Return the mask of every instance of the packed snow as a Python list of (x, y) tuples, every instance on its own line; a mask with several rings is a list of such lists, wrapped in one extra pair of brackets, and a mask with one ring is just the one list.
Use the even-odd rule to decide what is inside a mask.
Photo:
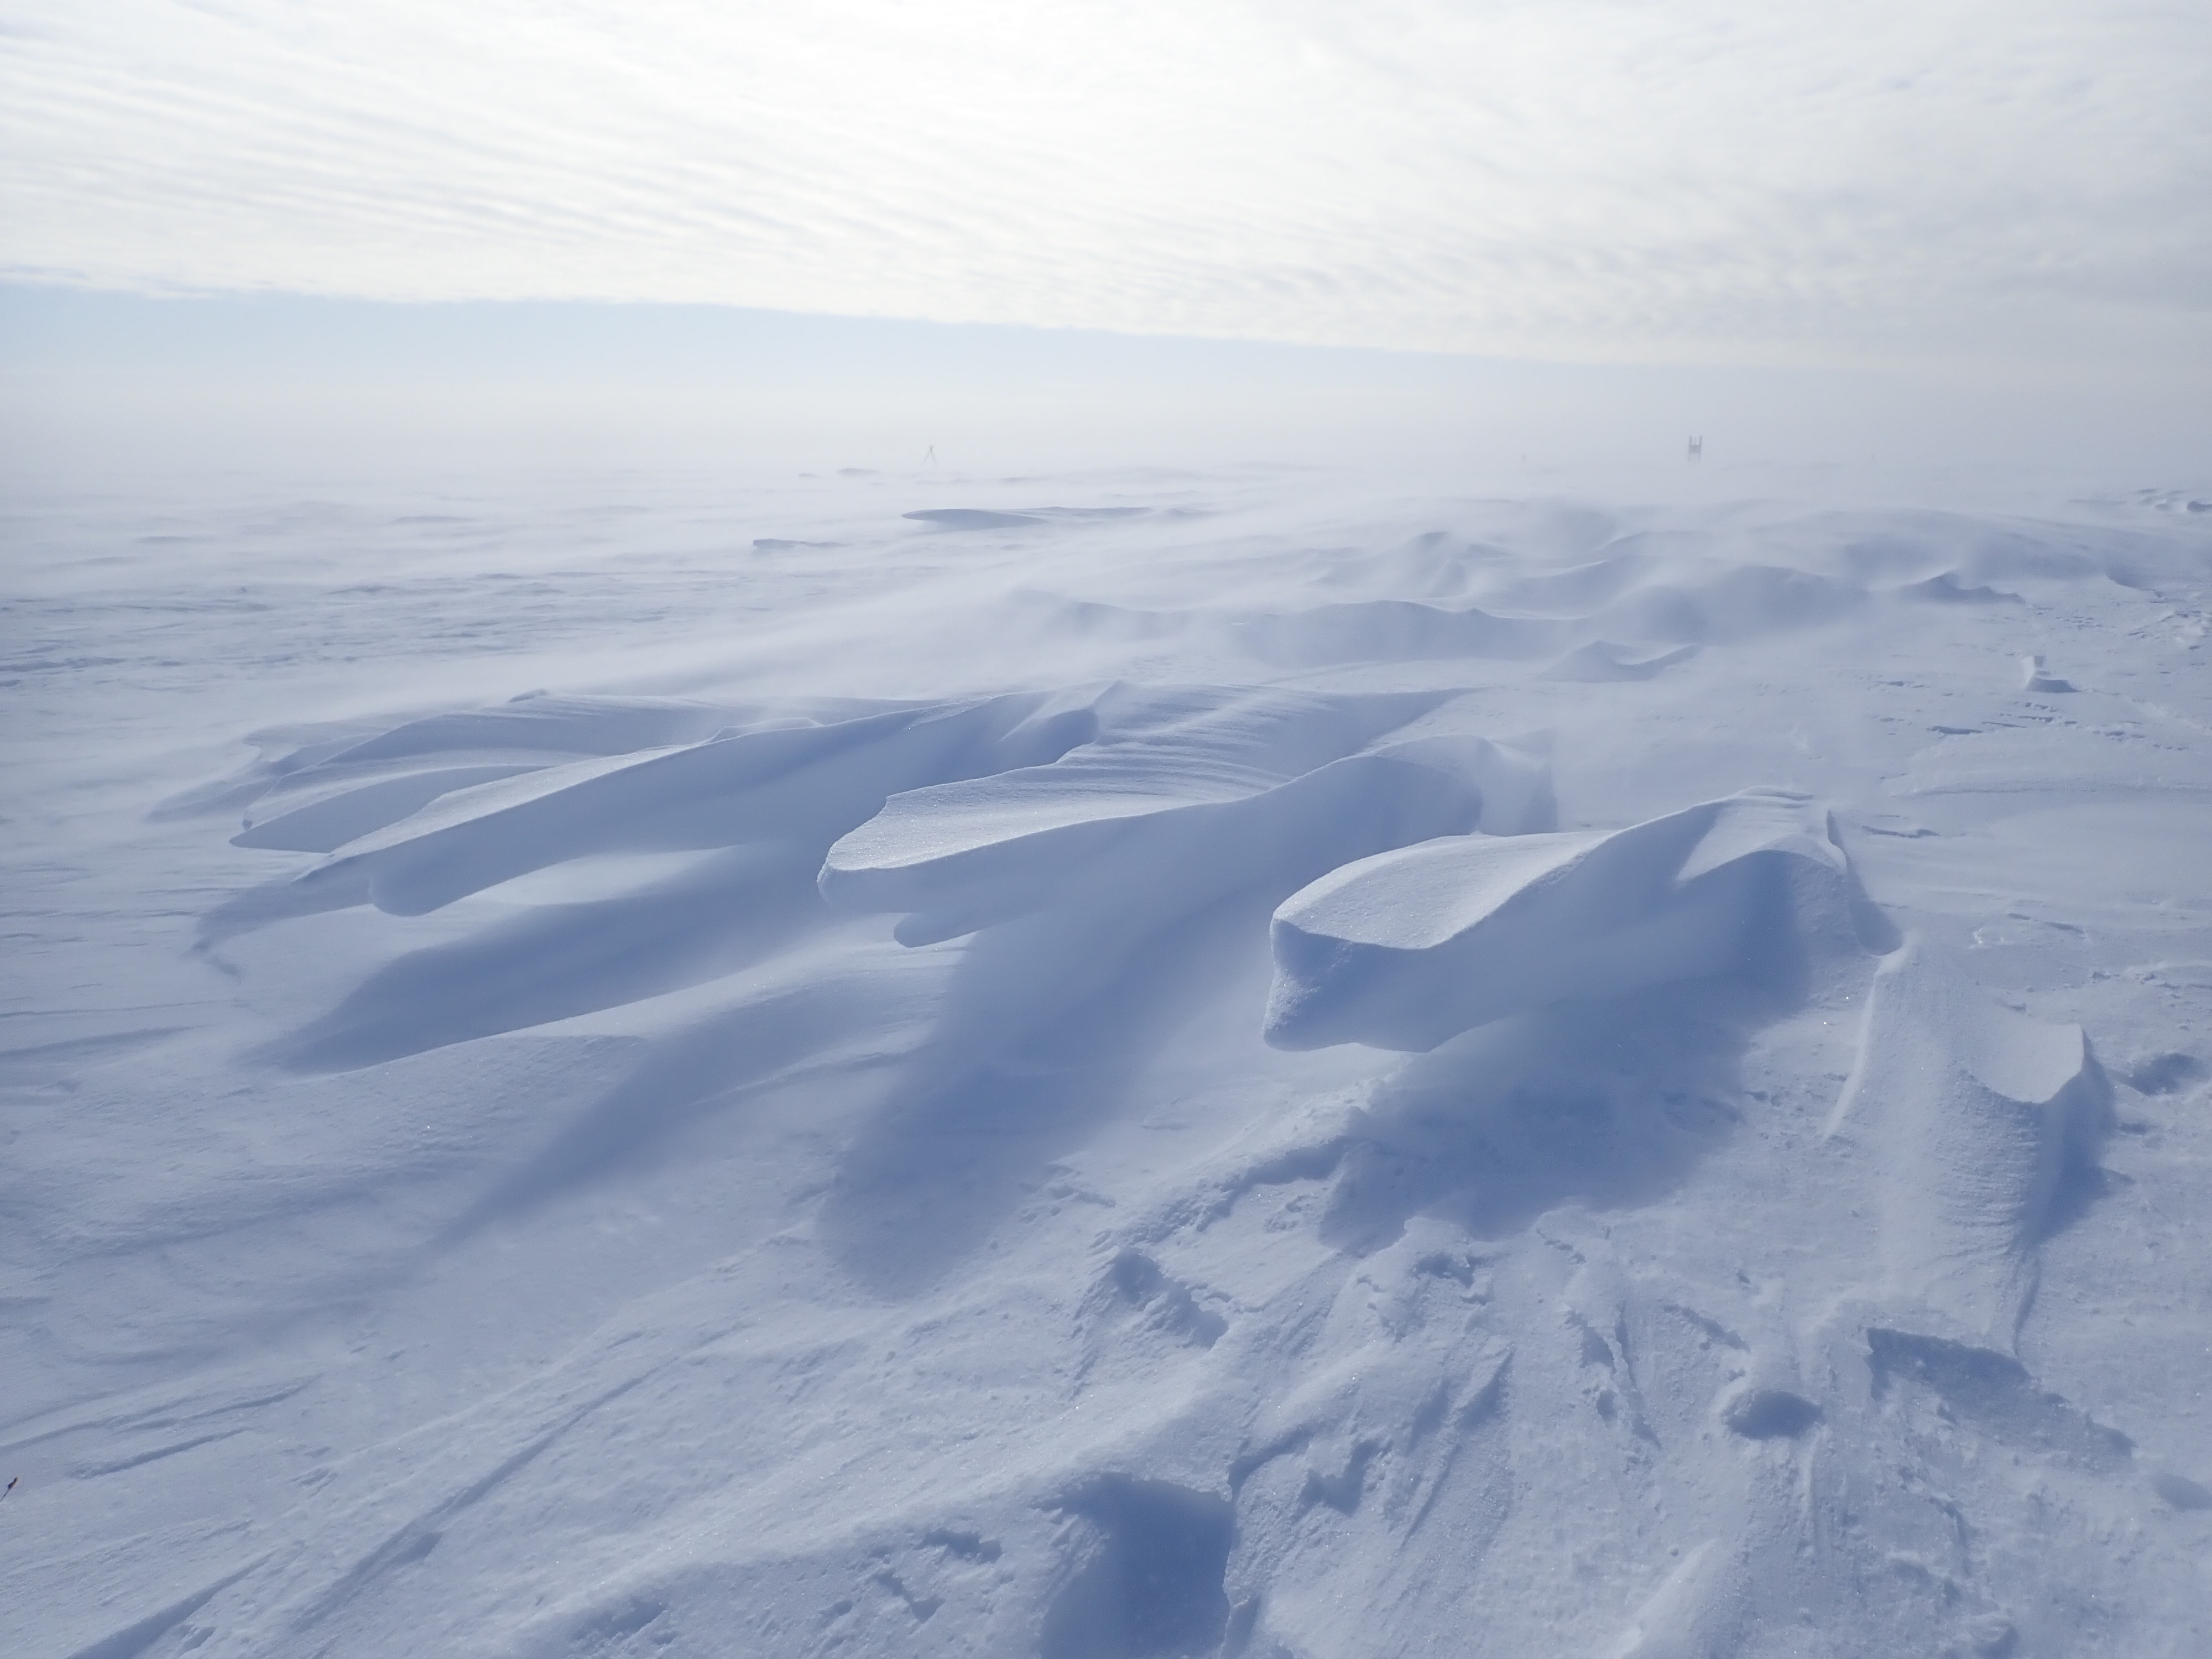
[(9, 507), (4, 1206), (0, 1645), (28, 1659), (337, 1656), (998, 1656), (1033, 1659), (2200, 1655), (2212, 1650), (2212, 502), (2184, 489), (1829, 492), (1808, 477), (1477, 487), (1255, 467), (1196, 472), (635, 476), (593, 483), (20, 491)]

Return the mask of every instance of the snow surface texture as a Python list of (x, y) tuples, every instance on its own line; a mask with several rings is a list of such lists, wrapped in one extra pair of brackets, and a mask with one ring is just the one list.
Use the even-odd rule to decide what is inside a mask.
[(2212, 680), (2203, 659), (2212, 519), (2185, 493), (1960, 511), (1418, 497), (1262, 472), (1004, 481), (848, 477), (734, 487), (638, 481), (618, 500), (51, 500), (17, 506), (10, 570), (3, 1424), (6, 1649), (33, 1658), (337, 1655), (1588, 1656), (2195, 1655), (2210, 1651), (2212, 1257), (2202, 1246), (2212, 1142)]

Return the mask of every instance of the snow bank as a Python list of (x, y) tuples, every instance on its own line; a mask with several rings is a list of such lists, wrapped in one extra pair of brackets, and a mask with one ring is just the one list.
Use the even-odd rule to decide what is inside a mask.
[(1706, 978), (1747, 967), (1790, 944), (1800, 924), (1772, 868), (1784, 860), (1810, 865), (1840, 889), (1850, 882), (1847, 862), (1824, 830), (1825, 814), (1806, 796), (1756, 790), (1613, 832), (1441, 838), (1346, 865), (1291, 896), (1275, 912), (1271, 932), (1276, 972), (1267, 1018), (1267, 1041), (1291, 1049), (1352, 1042), (1413, 1052), (1431, 1048), (1462, 1030), (1555, 1002), (1610, 998), (1669, 981)]
[(1045, 765), (904, 791), (830, 848), (821, 874), (823, 896), (841, 908), (907, 912), (897, 935), (908, 945), (951, 938), (1066, 898), (1071, 884), (1109, 889), (1116, 904), (1170, 919), (1249, 886), (1287, 891), (1351, 858), (1483, 823), (1511, 830), (1541, 822), (1550, 807), (1543, 766), (1479, 738), (1437, 738), (1375, 744), (1442, 702), (1436, 695), (1354, 697), (1114, 688), (1091, 705), (1067, 711), (1097, 734)]
[(838, 720), (732, 732), (681, 747), (620, 752), (602, 760), (580, 761), (452, 792), (405, 819), (344, 844), (331, 862), (300, 879), (302, 887), (364, 885), (371, 902), (396, 915), (419, 915), (553, 862), (614, 851), (826, 842), (876, 810), (888, 795), (918, 784), (1019, 765), (1078, 740), (1080, 724), (1029, 721), (1045, 699), (1020, 696), (966, 704), (923, 705)]
[(1958, 970), (1915, 940), (1885, 961), (1870, 989), (1856, 1058), (1829, 1130), (1865, 1140), (1882, 1166), (1884, 1255), (1891, 1292), (1925, 1305), (1946, 1328), (2008, 1349), (2034, 1285), (2033, 1247), (2052, 1221), (2065, 1182), (2084, 1181), (2107, 1122), (2109, 1090), (2078, 1026), (2039, 1024), (1994, 1004)]

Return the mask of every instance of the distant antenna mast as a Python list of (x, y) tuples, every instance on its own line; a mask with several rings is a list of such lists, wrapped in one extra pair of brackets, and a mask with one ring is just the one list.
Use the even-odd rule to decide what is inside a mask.
[(1702, 459), (1703, 440), (1701, 434), (1689, 437), (1687, 446), (1687, 459), (1692, 462), (1697, 462)]

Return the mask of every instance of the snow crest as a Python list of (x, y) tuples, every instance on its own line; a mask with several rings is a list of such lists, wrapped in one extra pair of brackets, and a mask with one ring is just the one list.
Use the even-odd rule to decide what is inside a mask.
[(1555, 1002), (1616, 996), (1670, 981), (1716, 976), (1787, 943), (1797, 923), (1786, 898), (1763, 891), (1780, 860), (1806, 862), (1839, 886), (1849, 880), (1847, 862), (1825, 834), (1824, 814), (1805, 796), (1756, 790), (1613, 832), (1441, 838), (1346, 865), (1294, 895), (1274, 912), (1272, 937), (1276, 973), (1266, 1023), (1270, 1042), (1294, 1049), (1346, 1042), (1424, 1051), (1468, 1029)]

